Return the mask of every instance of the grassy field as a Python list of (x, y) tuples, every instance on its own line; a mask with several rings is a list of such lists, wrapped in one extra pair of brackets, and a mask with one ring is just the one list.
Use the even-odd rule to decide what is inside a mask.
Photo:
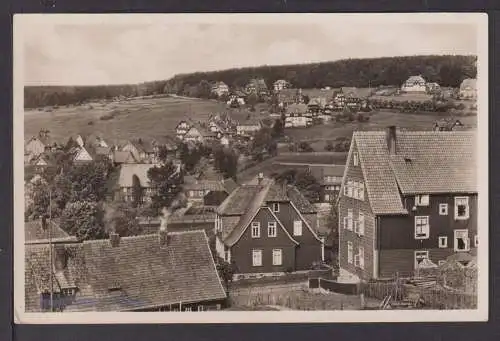
[[(285, 134), (295, 140), (303, 141), (305, 140), (313, 143), (313, 148), (317, 151), (322, 151), (324, 147), (325, 141), (334, 140), (339, 137), (351, 137), (353, 132), (357, 130), (365, 131), (385, 129), (387, 126), (396, 125), (397, 127), (409, 130), (431, 130), (435, 122), (443, 118), (443, 116), (422, 114), (399, 113), (383, 111), (371, 113), (370, 121), (361, 123), (357, 122), (337, 122), (333, 121), (323, 125), (319, 125), (308, 128), (302, 128), (286, 129)], [(467, 128), (475, 129), (477, 125), (477, 116), (466, 116), (458, 118)]]
[[(66, 139), (70, 136), (81, 133), (99, 133), (114, 141), (144, 136), (149, 137), (156, 137), (173, 134), (178, 121), (189, 117), (195, 121), (207, 119), (210, 114), (227, 111), (225, 104), (213, 101), (193, 99), (165, 97), (165, 98), (132, 99), (128, 101), (102, 103), (93, 103), (80, 106), (61, 107), (50, 112), (35, 110), (25, 110), (25, 139), (38, 133), (40, 129), (48, 129), (55, 139)], [(232, 110), (232, 116), (236, 119), (244, 119), (244, 115), (237, 110)], [(110, 113), (114, 118), (107, 120), (102, 120), (102, 116), (110, 116)]]

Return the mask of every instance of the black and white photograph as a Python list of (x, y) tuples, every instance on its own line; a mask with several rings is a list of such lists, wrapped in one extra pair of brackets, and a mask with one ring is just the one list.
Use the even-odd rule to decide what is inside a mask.
[(113, 14), (15, 15), (14, 22), (14, 127), (15, 276), (14, 309), (17, 323), (178, 323), (454, 321), (487, 321), (488, 315), (488, 73), (487, 16), (478, 13), (302, 14)]

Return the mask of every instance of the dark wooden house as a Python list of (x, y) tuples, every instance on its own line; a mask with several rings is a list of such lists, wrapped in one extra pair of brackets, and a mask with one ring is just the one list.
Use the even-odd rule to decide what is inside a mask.
[(391, 126), (387, 131), (354, 132), (344, 174), (339, 202), (339, 257), (342, 279), (362, 280), (414, 275), (421, 261), (426, 258), (437, 265), (455, 253), (475, 253), (478, 244), (477, 225), (476, 134), (470, 131), (424, 131), (418, 132), (402, 131)]

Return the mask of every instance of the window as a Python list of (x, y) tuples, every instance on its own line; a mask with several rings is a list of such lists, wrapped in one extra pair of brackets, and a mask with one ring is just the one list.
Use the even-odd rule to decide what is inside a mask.
[(192, 310), (192, 307), (185, 307), (184, 311), (189, 312), (193, 311)]
[(357, 181), (353, 181), (352, 184), (353, 184), (352, 193), (352, 197), (358, 199), (359, 190), (358, 192), (359, 185)]
[(444, 203), (445, 204), (439, 204), (439, 214), (442, 215), (448, 215), (448, 204)]
[(344, 183), (344, 195), (347, 196), (348, 196), (348, 183)]
[(353, 211), (352, 209), (348, 209), (347, 218), (347, 228), (348, 230), (352, 230), (353, 228)]
[(273, 258), (273, 265), (282, 265), (282, 250), (280, 249), (273, 249), (272, 254)]
[(224, 253), (224, 258), (226, 262), (231, 263), (231, 254), (230, 250), (226, 250)]
[(363, 200), (364, 200), (364, 184), (363, 182), (359, 182), (358, 185), (358, 199)]
[(252, 226), (251, 224), (252, 229), (251, 234), (252, 234), (252, 238), (259, 238), (260, 236), (260, 222), (252, 222)]
[(458, 252), (465, 251), (469, 251), (470, 249), (470, 243), (468, 235), (468, 231), (469, 230), (466, 229), (462, 230), (454, 230), (454, 251)]
[(293, 226), (293, 232), (294, 236), (301, 236), (302, 234), (302, 221), (300, 220), (296, 221), (294, 221)]
[(364, 249), (363, 247), (359, 247), (358, 254), (358, 261), (359, 265), (358, 266), (362, 269), (364, 269)]
[(418, 266), (424, 259), (428, 259), (429, 253), (428, 251), (415, 251), (415, 269), (419, 267)]
[(358, 153), (355, 152), (353, 155), (353, 164), (354, 166), (358, 166), (359, 164), (359, 160)]
[(330, 200), (330, 195), (329, 194), (325, 194), (324, 200), (327, 202), (331, 201)]
[(276, 237), (277, 233), (277, 228), (276, 230), (277, 223), (275, 222), (269, 222), (268, 225), (268, 237)]
[(279, 203), (274, 203), (272, 204), (273, 212), (277, 213), (278, 211), (279, 213), (280, 206), (279, 208)]
[(197, 308), (198, 312), (201, 312), (205, 310), (203, 305), (199, 305)]
[(428, 206), (429, 204), (429, 195), (417, 195), (415, 198), (415, 205), (418, 206)]
[(353, 263), (353, 246), (352, 242), (348, 241), (347, 244), (347, 259), (348, 263)]
[(358, 218), (358, 233), (360, 236), (364, 235), (364, 231), (365, 219), (364, 214), (361, 212), (360, 211)]
[(474, 247), (478, 247), (478, 235), (475, 235), (474, 238)]
[(455, 219), (458, 220), (464, 220), (469, 218), (469, 202), (468, 197), (455, 197)]
[(255, 266), (262, 266), (262, 250), (252, 250), (252, 265)]
[(347, 183), (347, 194), (348, 192), (347, 196), (352, 197), (353, 195), (353, 181), (349, 180)]
[(415, 216), (415, 239), (428, 239), (429, 237), (429, 229), (430, 231), (429, 222), (429, 217), (427, 216)]
[(439, 240), (439, 248), (447, 248), (448, 246), (448, 241), (446, 236), (440, 236), (438, 240)]

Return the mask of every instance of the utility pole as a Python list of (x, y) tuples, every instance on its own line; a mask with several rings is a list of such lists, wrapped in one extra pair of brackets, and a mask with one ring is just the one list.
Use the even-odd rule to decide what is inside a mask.
[(52, 232), (51, 230), (52, 226), (52, 222), (51, 217), (52, 219), (51, 210), (51, 190), (49, 187), (49, 222), (48, 226), (49, 236), (49, 242), (50, 264), (50, 270), (49, 268), (50, 276), (50, 311), (52, 312), (54, 311), (53, 300), (53, 263), (52, 236)]

